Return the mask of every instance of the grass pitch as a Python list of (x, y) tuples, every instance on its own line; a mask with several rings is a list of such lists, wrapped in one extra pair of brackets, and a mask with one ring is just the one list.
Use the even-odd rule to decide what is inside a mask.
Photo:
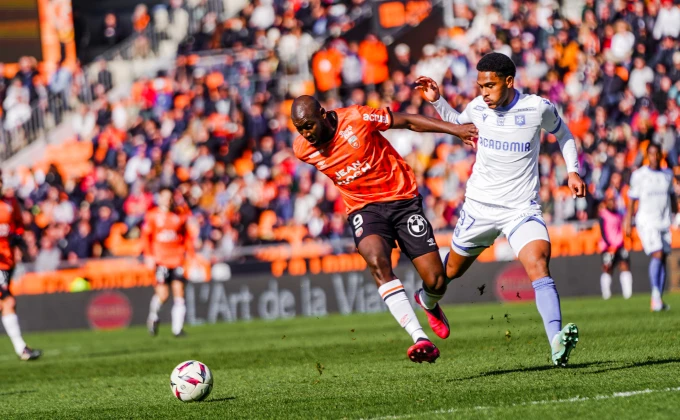
[[(672, 312), (650, 314), (647, 295), (637, 295), (630, 300), (564, 299), (562, 304), (565, 321), (578, 323), (582, 338), (566, 370), (549, 366), (549, 348), (540, 317), (533, 303), (505, 305), (494, 304), (457, 306), (445, 308), (454, 330), (449, 340), (435, 340), (443, 355), (435, 365), (413, 364), (404, 354), (411, 341), (388, 313), (188, 327), (187, 338), (173, 339), (167, 325), (162, 325), (160, 336), (152, 340), (142, 328), (108, 332), (76, 332), (31, 334), (26, 337), (31, 345), (46, 350), (43, 359), (33, 363), (20, 363), (14, 356), (7, 337), (0, 339), (0, 417), (4, 419), (205, 418), (397, 418), (559, 419), (563, 418), (676, 419), (680, 416), (680, 295), (668, 296)], [(169, 373), (181, 360), (198, 359), (212, 368), (216, 383), (212, 394), (206, 402), (185, 404), (173, 398), (169, 386)], [(419, 311), (423, 325), (428, 324)]]

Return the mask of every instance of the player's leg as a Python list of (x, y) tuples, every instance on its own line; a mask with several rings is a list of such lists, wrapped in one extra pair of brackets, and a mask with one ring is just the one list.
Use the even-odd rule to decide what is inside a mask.
[(633, 278), (632, 274), (630, 270), (630, 259), (628, 251), (623, 247), (618, 250), (619, 260), (619, 269), (620, 271), (619, 278), (622, 290), (622, 294), (625, 299), (629, 299), (632, 295), (633, 289)]
[(433, 251), (412, 259), (412, 263), (418, 272), (422, 280), (422, 287), (416, 291), (414, 298), (417, 303), (422, 307), (428, 317), (428, 321), (433, 331), (441, 338), (446, 339), (450, 334), (450, 326), (448, 320), (441, 307), (438, 303), (446, 292), (447, 282), (445, 274), (445, 270), (438, 251)]
[(543, 321), (545, 330), (552, 349), (552, 356), (553, 364), (563, 366), (567, 363), (570, 354), (578, 341), (578, 330), (575, 324), (568, 324), (562, 329), (562, 318), (559, 295), (549, 270), (549, 263), (551, 255), (551, 248), (548, 233), (539, 210), (534, 216), (526, 217), (513, 227), (506, 235), (510, 244), (524, 267), (535, 291), (535, 302)]
[(439, 351), (429, 339), (423, 330), (417, 318), (402, 284), (392, 270), (391, 261), (391, 254), (392, 248), (383, 237), (373, 234), (362, 239), (357, 248), (359, 252), (365, 260), (378, 286), (378, 292), (395, 319), (406, 331), (411, 337), (415, 344), (409, 348), (407, 353), (410, 359), (420, 363), (424, 361), (433, 362), (439, 357)]
[(648, 269), (651, 291), (651, 298), (650, 307), (652, 311), (660, 311), (667, 308), (664, 304), (662, 298), (663, 289), (665, 285), (665, 255), (668, 248), (664, 242), (665, 237), (664, 232), (658, 230), (652, 227), (647, 227), (643, 225), (637, 225), (638, 234), (644, 250), (647, 255), (651, 257)]
[(173, 297), (173, 305), (171, 313), (172, 321), (172, 332), (175, 337), (180, 337), (184, 335), (184, 331), (183, 330), (186, 312), (185, 293), (185, 282), (181, 277), (177, 277), (172, 280), (171, 284)]
[(416, 301), (425, 311), (432, 330), (441, 338), (447, 338), (450, 333), (450, 328), (446, 317), (438, 303), (445, 293), (447, 286), (447, 280), (432, 227), (424, 213), (421, 196), (414, 199), (385, 204), (390, 210), (386, 213), (395, 229), (400, 248), (411, 260), (422, 280), (421, 288), (417, 290), (414, 297)]
[[(416, 292), (415, 300), (426, 312), (430, 326), (437, 335), (442, 338), (447, 338), (450, 333), (450, 327), (446, 316), (438, 303), (446, 292), (448, 283), (454, 278), (460, 277), (476, 258), (479, 253), (493, 242), (498, 233), (493, 229), (493, 234), (488, 237), (482, 220), (475, 229), (468, 229), (476, 219), (469, 214), (476, 211), (471, 204), (465, 204), (458, 222), (454, 239), (468, 245), (461, 248), (461, 243), (451, 245), (457, 252), (447, 254), (442, 265), (439, 253), (435, 252), (437, 247), (432, 228), (424, 216), (421, 199), (412, 200), (409, 206), (396, 212), (395, 218), (400, 246), (412, 260), (423, 281), (422, 289)], [(459, 235), (461, 228), (465, 231), (464, 235)], [(483, 243), (480, 247), (473, 245)], [(455, 253), (462, 252), (465, 256)]]
[(162, 306), (167, 300), (169, 296), (169, 288), (168, 284), (170, 276), (170, 273), (167, 267), (161, 266), (157, 266), (156, 273), (156, 279), (157, 283), (155, 287), (155, 292), (150, 301), (149, 314), (147, 320), (147, 327), (149, 332), (152, 336), (156, 336), (158, 332), (159, 318), (158, 314)]
[(395, 319), (406, 331), (411, 337), (415, 344), (408, 349), (408, 355), (411, 360), (418, 362), (426, 361), (433, 362), (439, 357), (439, 351), (425, 334), (417, 318), (402, 284), (392, 270), (391, 255), (395, 240), (396, 233), (386, 216), (387, 210), (384, 206), (371, 204), (357, 212), (350, 214), (348, 219), (353, 230), (356, 245), (359, 253), (364, 259), (378, 287), (378, 292)]
[(2, 313), (2, 324), (7, 334), (11, 341), (17, 355), (23, 361), (38, 359), (42, 354), (40, 350), (28, 348), (22, 336), (16, 311), (16, 302), (9, 289), (11, 278), (12, 270), (2, 270), (0, 273), (0, 298)]
[(608, 300), (611, 296), (611, 291), (612, 275), (615, 257), (613, 256), (616, 255), (608, 250), (602, 253), (602, 259), (603, 263), (602, 267), (602, 271), (600, 279), (601, 292), (603, 300)]

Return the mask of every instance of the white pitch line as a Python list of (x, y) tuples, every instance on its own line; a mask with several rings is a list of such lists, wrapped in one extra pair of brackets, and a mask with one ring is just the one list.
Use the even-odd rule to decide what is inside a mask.
[(605, 400), (617, 398), (626, 398), (634, 396), (654, 393), (673, 392), (680, 392), (680, 387), (675, 387), (671, 388), (636, 390), (637, 391), (616, 392), (612, 394), (604, 395), (599, 395), (591, 397), (582, 397), (576, 396), (568, 399), (548, 400), (542, 400), (525, 402), (512, 404), (508, 406), (479, 406), (460, 408), (443, 409), (413, 414), (400, 415), (377, 417), (372, 418), (369, 420), (386, 420), (403, 419), (440, 414), (450, 414), (454, 413), (474, 410), (475, 411), (480, 411), (501, 408), (540, 405), (580, 402), (595, 400)]

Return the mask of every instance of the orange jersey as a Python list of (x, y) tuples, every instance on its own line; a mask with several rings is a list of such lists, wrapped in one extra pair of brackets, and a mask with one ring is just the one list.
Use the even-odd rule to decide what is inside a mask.
[(15, 266), (14, 253), (10, 241), (12, 235), (23, 233), (23, 223), (21, 213), (18, 202), (15, 198), (2, 198), (0, 201), (0, 270), (10, 270)]
[(341, 193), (349, 213), (356, 211), (371, 203), (412, 199), (418, 195), (414, 172), (380, 132), (389, 129), (392, 125), (392, 116), (389, 109), (374, 109), (369, 107), (356, 105), (336, 110), (338, 122), (336, 134), (330, 142), (318, 148), (312, 145), (300, 135), (294, 140), (294, 151), (297, 158), (314, 166), (332, 179)]
[(187, 220), (188, 218), (184, 212), (179, 213), (175, 212), (164, 212), (157, 207), (147, 213), (142, 230), (143, 250), (144, 255), (152, 257), (157, 265), (164, 266), (168, 268), (176, 268), (183, 265), (187, 256), (192, 257), (194, 252), (193, 243), (193, 236)]

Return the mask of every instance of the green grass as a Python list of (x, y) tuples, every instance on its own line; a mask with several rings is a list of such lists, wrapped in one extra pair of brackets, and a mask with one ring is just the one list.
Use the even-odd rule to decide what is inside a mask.
[[(570, 368), (559, 369), (548, 366), (549, 348), (540, 318), (533, 303), (506, 305), (493, 304), (446, 307), (454, 330), (449, 340), (436, 340), (443, 357), (434, 365), (410, 363), (405, 353), (411, 341), (388, 313), (188, 327), (188, 338), (173, 339), (166, 324), (154, 340), (141, 328), (109, 332), (77, 332), (30, 334), (26, 337), (30, 344), (45, 350), (44, 358), (33, 363), (22, 363), (15, 359), (8, 339), (0, 340), (0, 417), (28, 419), (175, 418), (369, 418), (389, 416), (396, 418), (509, 418), (534, 419), (583, 418), (678, 419), (680, 409), (680, 294), (667, 297), (676, 312), (650, 314), (648, 297), (640, 294), (627, 302), (618, 297), (606, 302), (597, 299), (563, 300), (563, 312), (567, 322), (577, 322), (581, 331), (581, 343), (572, 355)], [(169, 373), (179, 362), (198, 358), (212, 369), (216, 386), (206, 402), (186, 404), (174, 399), (169, 388)]]

